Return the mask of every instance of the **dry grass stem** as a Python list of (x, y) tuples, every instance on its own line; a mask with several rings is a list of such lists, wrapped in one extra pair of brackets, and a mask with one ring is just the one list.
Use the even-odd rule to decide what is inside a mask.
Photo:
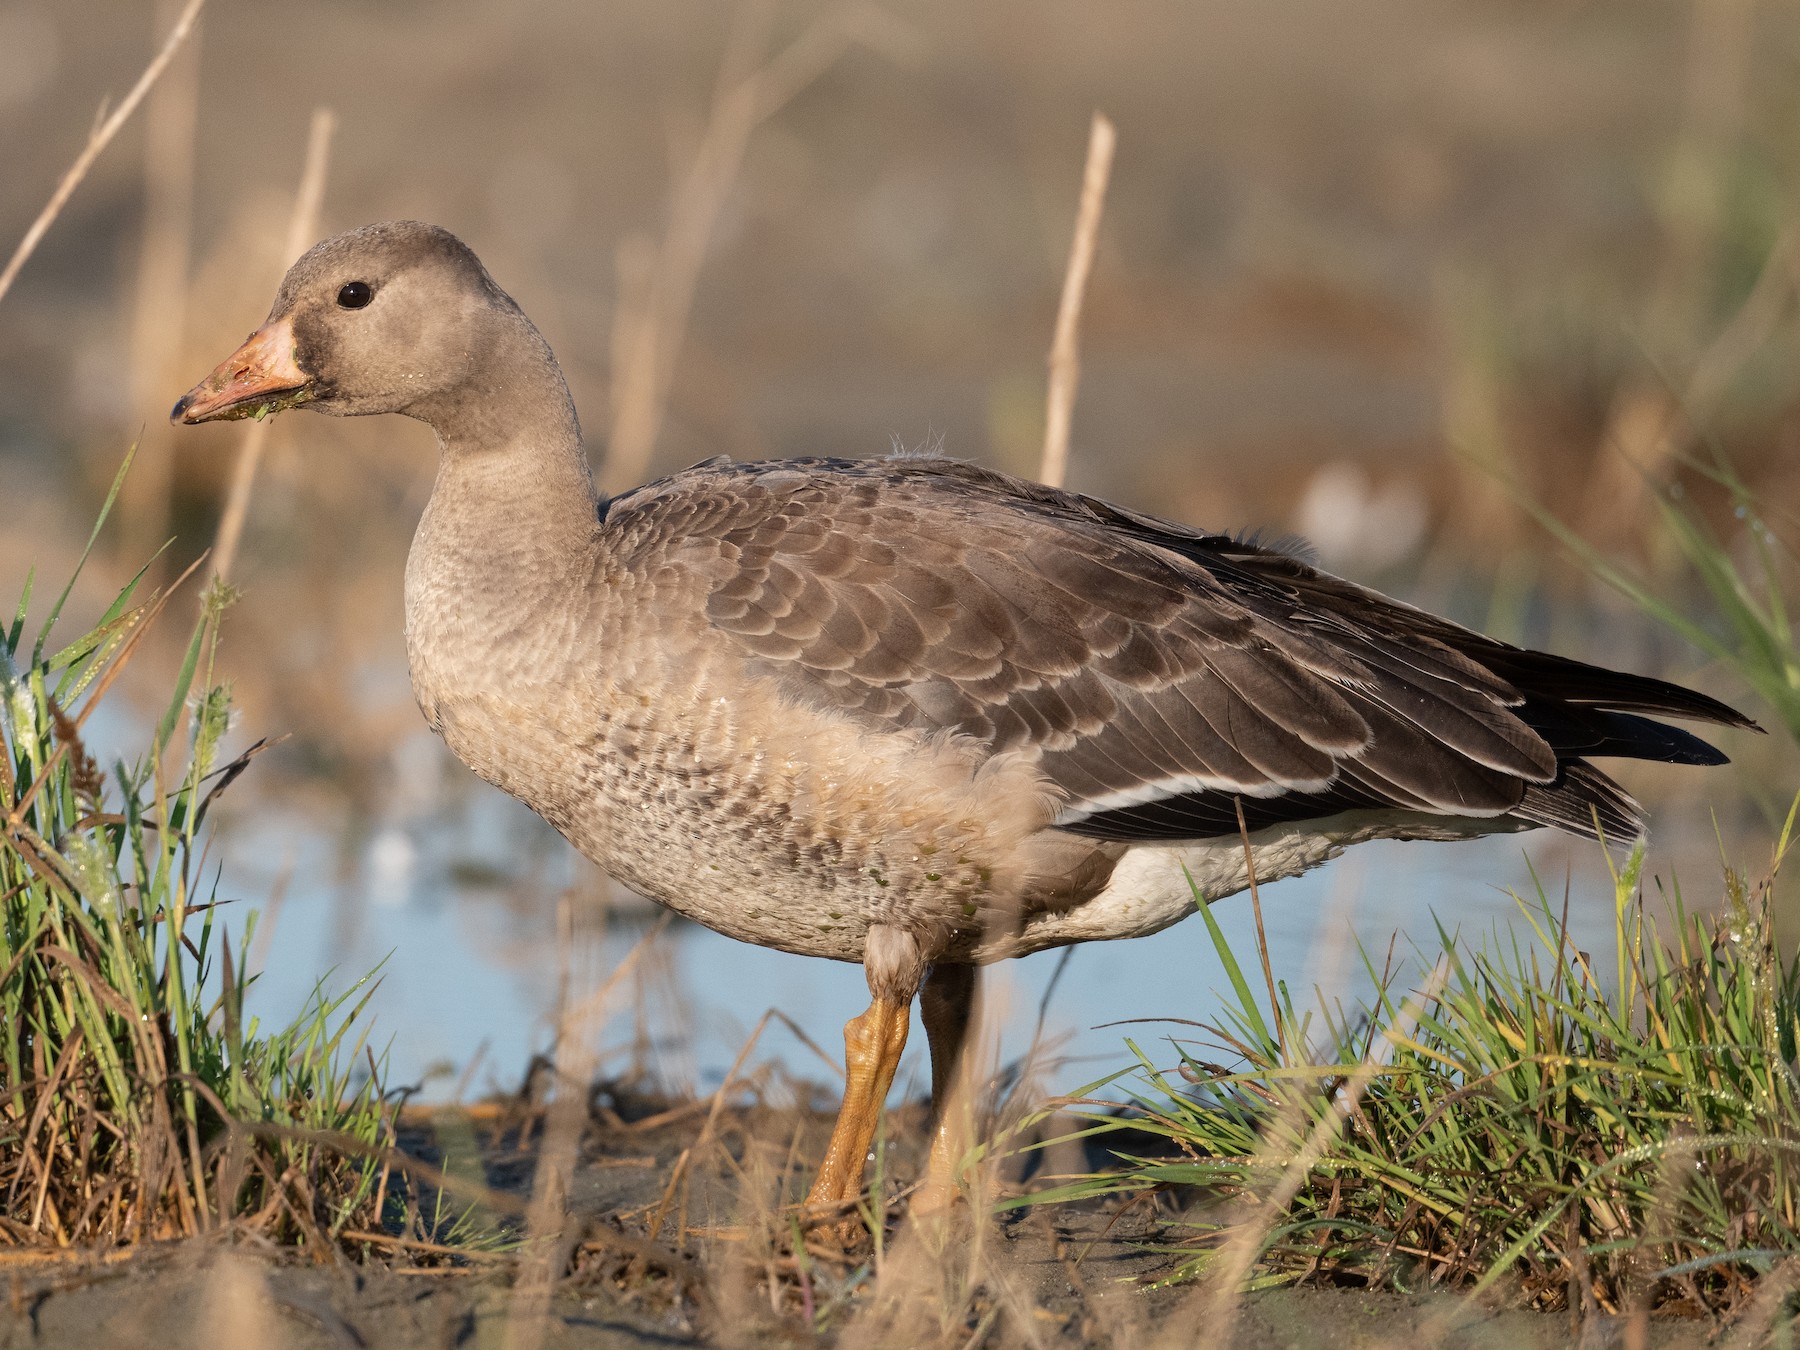
[(211, 1269), (203, 1311), (194, 1330), (198, 1333), (192, 1343), (200, 1350), (240, 1350), (253, 1345), (261, 1350), (277, 1350), (290, 1343), (277, 1318), (262, 1269), (251, 1260), (230, 1254), (222, 1256)]
[(1284, 1059), (1288, 1053), (1285, 1024), (1273, 974), (1263, 917), (1253, 851), (1241, 797), (1233, 797), (1243, 849), (1258, 950), (1270, 1002), (1270, 1010)]
[(8, 293), (18, 274), (98, 157), (110, 143), (166, 69), (190, 33), (206, 0), (188, 0), (161, 48), (123, 100), (90, 134), (87, 142), (19, 243), (0, 276), (0, 300)]
[(1684, 400), (1689, 420), (1714, 413), (1730, 385), (1757, 353), (1765, 348), (1796, 298), (1796, 286), (1800, 279), (1800, 225), (1791, 219), (1774, 242), (1754, 283), (1734, 315), (1701, 354), (1688, 381)]
[(539, 1146), (526, 1222), (526, 1243), (521, 1256), (503, 1338), (504, 1350), (535, 1350), (543, 1341), (550, 1298), (580, 1235), (576, 1230), (568, 1199), (588, 1118), (588, 1088), (597, 1068), (596, 1040), (611, 996), (667, 926), (669, 915), (650, 928), (599, 985), (576, 1002), (568, 996), (578, 965), (590, 965), (598, 950), (597, 934), (577, 923), (573, 898), (564, 895), (559, 914), (562, 997), (553, 1062), (554, 1088)]
[[(697, 1138), (679, 1156), (649, 1225), (648, 1234), (651, 1241), (658, 1240), (663, 1226), (686, 1178), (691, 1163), (712, 1141), (729, 1092), (737, 1083), (744, 1065), (772, 1018), (778, 1015), (772, 1009), (764, 1013), (744, 1042), (719, 1087), (711, 1096), (707, 1117)], [(685, 1232), (677, 1236), (678, 1244), (685, 1241)]]
[(1756, 1295), (1738, 1320), (1730, 1338), (1724, 1342), (1727, 1350), (1757, 1350), (1762, 1346), (1791, 1346), (1794, 1329), (1793, 1314), (1788, 1305), (1800, 1285), (1800, 1257), (1789, 1257), (1784, 1259), (1766, 1274), (1759, 1283)]
[(1039, 479), (1051, 487), (1063, 487), (1068, 464), (1070, 431), (1079, 377), (1078, 335), (1085, 292), (1094, 257), (1116, 141), (1114, 125), (1099, 111), (1093, 116), (1074, 236), (1067, 265), (1050, 355), (1045, 436)]
[(644, 478), (665, 417), (669, 393), (709, 240), (738, 177), (752, 132), (826, 71), (854, 42), (877, 47), (891, 38), (892, 23), (871, 6), (838, 6), (818, 18), (789, 46), (757, 68), (753, 62), (767, 35), (768, 6), (760, 3), (743, 7), (727, 48), (705, 131), (671, 203), (669, 220), (659, 247), (639, 235), (621, 241), (616, 259), (620, 289), (614, 319), (610, 440), (598, 476), (601, 489), (612, 493)]
[(1589, 491), (1588, 529), (1602, 538), (1621, 536), (1618, 516), (1621, 501), (1641, 508), (1646, 484), (1663, 476), (1698, 444), (1738, 378), (1774, 336), (1800, 293), (1800, 223), (1790, 221), (1771, 247), (1753, 285), (1729, 320), (1700, 352), (1687, 379), (1675, 389), (1647, 385), (1622, 391), (1602, 444)]
[(1691, 7), (1682, 127), (1672, 148), (1673, 171), (1686, 176), (1692, 185), (1679, 203), (1671, 203), (1663, 209), (1663, 235), (1651, 319), (1658, 332), (1696, 331), (1704, 297), (1707, 270), (1726, 224), (1730, 186), (1727, 170), (1743, 128), (1748, 74), (1755, 45), (1755, 0), (1699, 0)]
[[(145, 109), (144, 218), (129, 341), (131, 380), (127, 436), (140, 428), (153, 449), (141, 459), (126, 489), (120, 554), (128, 558), (150, 557), (166, 541), (175, 461), (168, 448), (168, 426), (157, 411), (167, 406), (184, 329), (189, 281), (199, 95), (199, 33), (195, 34), (148, 98)], [(176, 19), (180, 0), (158, 0), (158, 28)]]
[[(282, 264), (285, 269), (308, 248), (316, 236), (329, 163), (330, 146), (336, 123), (335, 112), (326, 106), (313, 111), (304, 165), (287, 235)], [(213, 550), (216, 578), (228, 582), (234, 566), (254, 484), (271, 425), (269, 420), (258, 419), (245, 428)]]
[[(214, 653), (202, 639), (215, 613), (208, 607), (147, 755), (104, 776), (81, 738), (83, 725), (133, 656), (175, 588), (134, 609), (136, 579), (122, 591), (94, 629), (55, 652), (48, 645), (61, 600), (29, 644), (20, 623), (0, 636), (0, 679), (9, 712), (0, 722), (6, 814), (0, 832), (0, 903), (14, 948), (0, 975), (0, 1055), (9, 1091), (0, 1096), (0, 1243), (59, 1247), (190, 1236), (232, 1226), (324, 1252), (339, 1226), (372, 1222), (373, 1168), (365, 1159), (388, 1123), (378, 1076), (353, 1085), (350, 1070), (365, 1046), (352, 1027), (364, 1004), (317, 995), (295, 1022), (271, 1028), (245, 1016), (240, 962), (248, 937), (216, 924), (203, 825), (210, 805), (256, 751), (226, 761), (219, 752), (230, 710), (224, 689), (210, 682)], [(162, 762), (183, 710), (191, 708), (192, 738), (185, 766), (171, 777)]]

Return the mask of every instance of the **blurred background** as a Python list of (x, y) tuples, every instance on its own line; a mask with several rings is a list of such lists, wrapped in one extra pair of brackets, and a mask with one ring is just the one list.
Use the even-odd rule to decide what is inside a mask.
[[(334, 113), (315, 237), (376, 219), (431, 219), (467, 240), (562, 358), (601, 473), (616, 487), (710, 456), (865, 455), (921, 443), (1017, 473), (1034, 473), (1043, 436), (1045, 368), (1092, 112), (1109, 114), (1120, 139), (1083, 325), (1070, 486), (1200, 525), (1306, 535), (1326, 566), (1515, 641), (1690, 681), (1767, 719), (1743, 683), (1609, 592), (1532, 517), (1537, 502), (1701, 624), (1714, 622), (1657, 506), (1679, 501), (1738, 558), (1800, 536), (1800, 233), (1800, 10), (1771, 0), (1262, 1), (758, 2), (212, 0), (192, 41), (82, 186), (0, 307), (0, 591), (65, 577), (128, 445), (139, 457), (80, 596), (90, 616), (145, 559), (167, 581), (211, 544), (245, 427), (167, 428), (168, 405), (262, 320), (280, 277), (316, 108)], [(407, 687), (399, 577), (435, 455), (421, 425), (288, 415), (273, 422), (243, 537), (223, 650), (243, 743), (287, 736), (224, 801), (221, 894), (265, 907), (260, 998), (285, 1010), (322, 978), (340, 987), (386, 957), (377, 1008), (399, 1072), (439, 1094), (513, 1083), (548, 1036), (561, 894), (612, 914), (609, 942), (623, 951), (640, 914), (530, 815), (473, 780), (424, 730)], [(1264, 897), (1283, 978), (1336, 991), (1356, 981), (1323, 954), (1445, 921), (1479, 929), (1514, 912), (1506, 887), (1570, 888), (1575, 927), (1610, 932), (1610, 882), (1596, 848), (1537, 835), (1458, 846), (1375, 846)], [(129, 88), (180, 8), (166, 0), (0, 0), (0, 240), (22, 236), (109, 98)], [(675, 929), (641, 968), (639, 1014), (609, 1031), (609, 1054), (678, 1090), (716, 1082), (749, 1025), (775, 1004), (827, 1047), (864, 998), (861, 974)], [(1797, 775), (1792, 741), (1726, 736), (1731, 770), (1620, 770), (1657, 813), (1653, 871), (1715, 893), (1720, 858), (1760, 867)], [(1208, 1016), (1221, 975), (1197, 929), (1076, 954), (1043, 1019), (1103, 1069), (1123, 1053), (1110, 1017)], [(193, 597), (130, 671), (148, 720), (184, 645)], [(1058, 959), (1048, 953), (1008, 976), (1027, 1039)], [(824, 1072), (785, 1031), (765, 1049), (804, 1075)], [(1760, 521), (1716, 481), (1721, 455), (1761, 504)], [(100, 745), (136, 754), (144, 729), (115, 715)]]

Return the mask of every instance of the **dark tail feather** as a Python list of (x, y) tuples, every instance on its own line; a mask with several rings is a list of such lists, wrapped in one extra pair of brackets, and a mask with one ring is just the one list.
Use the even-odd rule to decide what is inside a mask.
[(1581, 759), (1563, 761), (1557, 779), (1546, 785), (1527, 785), (1519, 806), (1509, 813), (1515, 817), (1589, 838), (1598, 838), (1596, 823), (1608, 842), (1632, 843), (1647, 833), (1648, 818), (1642, 806), (1609, 777)]
[(1601, 668), (1567, 658), (1493, 644), (1476, 647), (1472, 643), (1464, 652), (1510, 682), (1530, 699), (1557, 701), (1599, 710), (1669, 716), (1761, 731), (1755, 722), (1719, 700), (1664, 680)]
[(1548, 703), (1533, 697), (1516, 713), (1562, 757), (1623, 757), (1686, 765), (1711, 766), (1729, 763), (1728, 757), (1704, 740), (1689, 732), (1634, 713), (1612, 712), (1569, 704)]

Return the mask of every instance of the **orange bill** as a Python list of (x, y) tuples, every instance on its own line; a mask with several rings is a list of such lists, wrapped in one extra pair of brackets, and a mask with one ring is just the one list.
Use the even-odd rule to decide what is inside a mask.
[(244, 342), (242, 346), (177, 402), (171, 413), (171, 422), (190, 425), (210, 421), (259, 417), (306, 402), (313, 395), (312, 381), (297, 364), (291, 321), (285, 317), (265, 325)]

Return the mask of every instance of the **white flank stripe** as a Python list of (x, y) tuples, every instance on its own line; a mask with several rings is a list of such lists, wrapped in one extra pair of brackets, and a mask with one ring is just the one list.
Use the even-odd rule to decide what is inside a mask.
[(1201, 791), (1221, 791), (1261, 799), (1274, 799), (1292, 794), (1321, 791), (1330, 786), (1332, 778), (1284, 783), (1261, 782), (1249, 785), (1218, 777), (1180, 776), (1148, 782), (1093, 798), (1068, 803), (1059, 813), (1055, 823), (1060, 826), (1079, 822), (1099, 814)]

